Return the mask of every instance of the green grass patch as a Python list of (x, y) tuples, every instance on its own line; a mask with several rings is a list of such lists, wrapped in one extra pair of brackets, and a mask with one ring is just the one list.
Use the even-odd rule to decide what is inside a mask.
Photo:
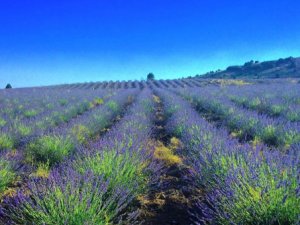
[(93, 104), (96, 106), (101, 105), (105, 102), (104, 101), (102, 98), (97, 97), (93, 100)]
[(81, 174), (85, 173), (90, 170), (96, 175), (103, 176), (104, 180), (110, 180), (108, 190), (113, 190), (118, 187), (125, 187), (133, 193), (138, 194), (144, 192), (147, 184), (148, 175), (145, 173), (143, 171), (147, 164), (142, 162), (138, 156), (138, 154), (120, 153), (112, 149), (113, 150), (107, 150), (100, 154), (100, 153), (95, 155), (86, 157), (82, 160), (75, 163), (75, 167)]
[(38, 113), (36, 110), (33, 109), (29, 110), (24, 111), (24, 113), (23, 113), (25, 117), (29, 118), (32, 117), (36, 116)]
[(49, 163), (39, 163), (35, 172), (30, 175), (31, 176), (33, 177), (48, 178), (48, 177), (50, 173), (50, 168)]
[(23, 125), (24, 124), (18, 124), (17, 123), (16, 128), (20, 135), (24, 137), (25, 136), (27, 136), (31, 134), (32, 132), (32, 131), (31, 127)]
[(14, 140), (8, 135), (4, 133), (0, 133), (0, 150), (7, 149), (12, 149), (14, 146)]
[(16, 175), (13, 170), (11, 166), (10, 162), (3, 159), (0, 159), (0, 198), (4, 192), (13, 181), (15, 180), (16, 176)]
[(249, 102), (249, 108), (252, 109), (258, 109), (261, 105), (261, 100), (257, 97), (253, 99)]
[(291, 112), (287, 113), (287, 117), (289, 121), (290, 120), (292, 122), (299, 122), (300, 120), (300, 113), (298, 112)]
[(50, 103), (48, 103), (47, 105), (46, 103), (46, 108), (49, 109), (53, 109), (54, 107), (54, 105)]
[(27, 146), (26, 151), (27, 159), (34, 163), (34, 164), (39, 162), (48, 163), (51, 167), (54, 163), (55, 164), (60, 162), (74, 150), (74, 146), (70, 138), (68, 138), (57, 136), (43, 136)]
[(88, 140), (92, 135), (90, 130), (85, 126), (80, 124), (78, 124), (73, 127), (72, 126), (71, 132), (72, 136), (81, 144), (87, 144)]
[(271, 108), (271, 115), (274, 116), (278, 116), (283, 112), (285, 107), (282, 105), (272, 105)]
[(0, 127), (1, 127), (5, 126), (7, 122), (2, 118), (0, 118)]
[(115, 101), (111, 100), (108, 102), (107, 103), (107, 107), (114, 112), (118, 112), (119, 110), (119, 106)]
[(67, 105), (68, 101), (67, 99), (60, 99), (59, 102), (60, 106), (64, 106)]

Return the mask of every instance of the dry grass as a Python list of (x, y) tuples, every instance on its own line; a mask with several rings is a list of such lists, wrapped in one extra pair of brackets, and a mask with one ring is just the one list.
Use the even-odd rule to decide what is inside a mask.
[(170, 145), (169, 146), (173, 151), (176, 150), (183, 148), (183, 146), (181, 142), (178, 138), (174, 137), (172, 137), (170, 141)]
[(182, 164), (182, 160), (179, 156), (175, 155), (172, 148), (170, 147), (166, 147), (163, 143), (159, 142), (157, 142), (157, 144), (155, 148), (154, 155), (155, 158), (161, 160), (169, 166), (177, 164)]
[(155, 95), (153, 95), (153, 98), (154, 102), (159, 104), (160, 102), (161, 104), (161, 101), (159, 97)]
[(31, 176), (43, 178), (48, 178), (48, 177), (50, 173), (50, 171), (49, 164), (46, 164), (42, 163), (38, 165), (36, 172), (32, 173)]
[(216, 83), (222, 86), (231, 85), (239, 85), (237, 86), (249, 85), (252, 83), (248, 82), (247, 82), (243, 80), (237, 79), (214, 79), (209, 82), (214, 83)]

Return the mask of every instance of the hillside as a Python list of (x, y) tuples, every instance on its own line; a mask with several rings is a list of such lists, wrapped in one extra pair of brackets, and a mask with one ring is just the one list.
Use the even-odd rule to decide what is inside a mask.
[[(209, 83), (220, 83), (224, 82), (218, 79), (222, 78), (231, 79), (241, 79), (252, 80), (253, 83), (257, 79), (280, 78), (300, 78), (300, 57), (295, 58), (290, 56), (289, 58), (260, 62), (252, 60), (241, 66), (230, 66), (223, 70), (212, 71), (202, 75), (197, 75), (193, 77), (189, 76), (189, 77), (179, 79), (155, 80), (146, 80), (140, 81), (136, 80), (120, 81), (110, 81), (78, 83), (74, 84), (55, 85), (55, 87), (72, 89), (76, 88), (83, 89), (109, 89), (132, 88), (157, 87), (165, 88), (188, 87), (200, 87)], [(276, 80), (266, 80), (265, 82), (276, 82), (279, 80), (275, 79)], [(263, 79), (258, 82), (264, 82)]]
[(286, 78), (290, 77), (294, 78), (296, 77), (300, 77), (300, 57), (296, 58), (290, 57), (288, 58), (261, 62), (250, 60), (252, 61), (247, 62), (243, 65), (239, 66), (229, 66), (226, 70), (222, 70), (212, 71), (207, 73), (203, 75), (198, 75), (195, 77), (212, 78), (251, 78), (255, 79), (260, 78)]
[[(92, 89), (94, 90), (99, 89), (127, 89), (136, 88), (143, 89), (147, 87), (151, 88), (169, 88), (202, 87), (208, 84), (234, 84), (238, 85), (245, 80), (252, 83), (275, 83), (282, 82), (281, 79), (268, 79), (271, 78), (281, 78), (286, 81), (286, 78), (294, 78), (289, 82), (300, 82), (300, 57), (295, 58), (291, 57), (283, 59), (262, 62), (254, 61), (250, 61), (241, 66), (230, 66), (223, 70), (212, 71), (202, 75), (191, 76), (174, 79), (160, 79), (138, 80), (121, 80), (114, 81), (110, 80), (104, 81), (86, 82), (65, 84), (49, 85), (48, 88), (67, 89), (81, 89), (85, 90)], [(229, 79), (233, 80), (222, 80), (222, 78)], [(24, 89), (31, 89), (29, 87)]]

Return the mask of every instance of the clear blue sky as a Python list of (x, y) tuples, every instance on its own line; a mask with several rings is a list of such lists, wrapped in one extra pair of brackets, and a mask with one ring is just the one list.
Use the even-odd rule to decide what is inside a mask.
[(295, 0), (254, 0), (250, 1), (194, 0), (94, 0), (77, 1), (73, 0), (1, 0), (0, 5), (0, 88), (9, 82), (15, 87), (31, 86), (91, 81), (141, 79), (146, 77), (147, 72), (153, 72), (157, 78), (168, 79), (203, 73), (211, 70), (224, 69), (229, 65), (240, 64), (252, 59), (257, 60), (265, 60), (291, 56), (300, 56), (300, 2)]

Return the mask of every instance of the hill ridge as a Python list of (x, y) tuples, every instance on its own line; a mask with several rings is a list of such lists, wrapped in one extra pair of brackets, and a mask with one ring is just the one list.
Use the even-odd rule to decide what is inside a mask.
[(300, 57), (290, 57), (286, 58), (281, 58), (277, 60), (264, 61), (262, 62), (252, 60), (247, 62), (243, 65), (238, 65), (230, 66), (223, 70), (212, 71), (207, 73), (203, 75), (196, 75), (196, 77), (209, 78), (229, 78), (233, 79), (238, 78), (252, 78), (256, 79), (263, 78), (293, 78), (300, 77)]

